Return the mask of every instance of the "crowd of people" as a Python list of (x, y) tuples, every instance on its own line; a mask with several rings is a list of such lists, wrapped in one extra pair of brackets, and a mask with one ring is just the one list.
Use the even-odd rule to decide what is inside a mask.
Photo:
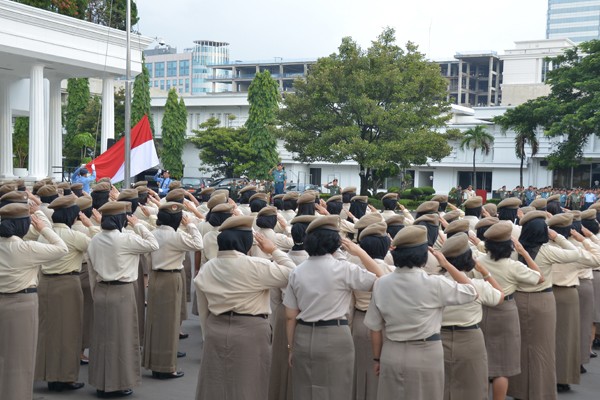
[(486, 399), (491, 386), (494, 399), (552, 399), (578, 382), (594, 352), (595, 324), (600, 322), (600, 204), (594, 200), (585, 211), (562, 208), (560, 194), (535, 197), (530, 203), (507, 194), (497, 206), (469, 193), (460, 210), (443, 194), (421, 204), (414, 215), (399, 203), (397, 193), (383, 195), (383, 210), (376, 209), (353, 187), (341, 188), (336, 180), (326, 185), (337, 193), (325, 201), (314, 191), (269, 194), (250, 184), (240, 188), (235, 199), (228, 190), (203, 189), (196, 198), (181, 187), (181, 183), (170, 178), (162, 197), (141, 181), (119, 190), (103, 177), (87, 191), (82, 183), (54, 183), (51, 178), (37, 182), (30, 191), (21, 180), (2, 183), (0, 197), (0, 360), (0, 389), (14, 399), (32, 399), (33, 381), (46, 381), (50, 391), (78, 390), (86, 384), (79, 381), (80, 364), (89, 363), (88, 383), (101, 399), (129, 396), (140, 383), (142, 367), (158, 380), (180, 379), (185, 373), (177, 368), (178, 342), (186, 337), (180, 325), (188, 316), (187, 302), (199, 319), (203, 344), (195, 399), (301, 400), (466, 399)]

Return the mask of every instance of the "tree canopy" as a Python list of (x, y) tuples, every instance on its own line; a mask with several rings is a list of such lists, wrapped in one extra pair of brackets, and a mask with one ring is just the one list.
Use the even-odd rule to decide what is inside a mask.
[(473, 169), (472, 184), (474, 189), (477, 189), (476, 172), (476, 161), (475, 163), (476, 152), (479, 151), (486, 155), (490, 152), (494, 139), (493, 135), (488, 132), (486, 128), (481, 125), (478, 125), (473, 128), (471, 128), (463, 132), (463, 137), (459, 145), (462, 150), (469, 149), (473, 151), (473, 157), (472, 161), (473, 165)]
[(294, 83), (295, 93), (286, 95), (280, 114), (282, 133), (286, 149), (294, 153), (297, 160), (310, 163), (317, 161), (341, 162), (352, 159), (360, 165), (361, 191), (364, 194), (375, 170), (389, 168), (391, 163), (401, 168), (428, 163), (428, 159), (439, 160), (450, 153), (451, 148), (448, 144), (449, 132), (445, 132), (445, 123), (451, 118), (449, 104), (445, 100), (448, 82), (441, 76), (438, 64), (427, 61), (416, 45), (408, 42), (405, 49), (395, 44), (395, 30), (388, 28), (365, 50), (349, 37), (343, 39), (337, 53), (320, 59), (311, 68), (305, 81), (299, 80)]
[(150, 77), (149, 72), (144, 63), (144, 57), (142, 57), (142, 72), (136, 76), (133, 86), (133, 96), (131, 110), (131, 123), (133, 127), (141, 120), (144, 115), (147, 115), (152, 133), (154, 138), (154, 131), (153, 118), (151, 118), (150, 109), (151, 104), (150, 89)]
[(162, 142), (161, 161), (164, 169), (169, 170), (172, 176), (180, 179), (183, 175), (183, 168), (182, 155), (186, 140), (187, 118), (187, 113), (183, 99), (179, 100), (176, 89), (174, 87), (169, 91), (161, 127), (162, 135)]

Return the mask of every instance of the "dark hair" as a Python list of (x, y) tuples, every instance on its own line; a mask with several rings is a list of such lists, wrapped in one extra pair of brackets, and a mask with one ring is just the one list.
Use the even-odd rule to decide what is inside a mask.
[(284, 204), (282, 198), (276, 198), (273, 200), (273, 204), (277, 209), (278, 210), (284, 210)]
[[(541, 246), (542, 245), (548, 242), (548, 227), (544, 218), (536, 218), (527, 222), (523, 225), (519, 239), (519, 241), (532, 258), (535, 259)], [(524, 262), (523, 258), (519, 256), (520, 261)]]
[(257, 212), (261, 210), (263, 208), (267, 206), (267, 202), (261, 199), (255, 199), (250, 202), (250, 208), (251, 212)]
[(393, 238), (394, 238), (397, 233), (406, 226), (402, 225), (404, 224), (399, 224), (397, 225), (388, 225), (387, 229), (386, 230), (389, 235)]
[(497, 261), (501, 259), (509, 258), (511, 256), (513, 248), (513, 244), (511, 240), (505, 241), (494, 241), (486, 240), (485, 245), (486, 249), (492, 260)]
[(517, 209), (513, 208), (501, 207), (503, 208), (498, 209), (498, 214), (497, 216), (499, 220), (507, 220), (513, 222), (514, 222), (517, 217)]
[(83, 176), (88, 174), (89, 172), (86, 168), (82, 168), (80, 171), (80, 175)]
[(600, 225), (596, 219), (591, 220), (587, 219), (581, 221), (583, 226), (584, 227), (589, 230), (595, 235), (599, 233), (600, 229)]
[(305, 223), (293, 223), (291, 230), (291, 235), (294, 242), (294, 246), (293, 246), (292, 250), (304, 250), (304, 244), (306, 233), (306, 229), (309, 225)]
[(475, 266), (475, 261), (473, 258), (472, 251), (470, 248), (462, 254), (455, 257), (446, 257), (449, 263), (451, 264), (460, 271), (466, 272), (470, 272)]
[(478, 218), (480, 218), (482, 209), (481, 205), (480, 207), (470, 208), (465, 208), (465, 216), (474, 216)]
[(476, 229), (476, 235), (478, 239), (485, 241), (484, 233), (492, 226), (490, 225), (488, 226), (480, 227)]
[(239, 203), (242, 204), (248, 204), (251, 196), (257, 193), (256, 191), (252, 190), (247, 190), (239, 195)]
[(575, 221), (575, 219), (572, 223), (572, 229), (576, 230), (578, 233), (582, 234), (582, 222), (580, 221)]
[(308, 202), (310, 203), (306, 203), (300, 204), (298, 205), (297, 216), (306, 215), (315, 215), (315, 203), (313, 202)]
[(349, 210), (355, 218), (359, 219), (363, 217), (366, 213), (366, 212), (368, 205), (369, 204), (365, 203), (355, 200), (351, 202)]
[(553, 215), (557, 215), (558, 214), (563, 213), (563, 212), (558, 201), (550, 201), (552, 202), (548, 202), (547, 205), (546, 210)]
[(367, 236), (360, 240), (359, 244), (367, 253), (371, 258), (376, 259), (384, 259), (387, 254), (388, 253), (391, 241), (388, 236)]
[(428, 259), (428, 244), (423, 244), (418, 246), (406, 248), (397, 248), (391, 252), (393, 258), (394, 264), (397, 267), (411, 268), (415, 267), (419, 268), (425, 265)]
[(320, 256), (334, 253), (341, 245), (341, 238), (338, 232), (336, 231), (324, 229), (317, 229), (307, 234), (304, 241), (304, 248), (310, 256)]
[(331, 214), (339, 215), (343, 209), (343, 203), (339, 202), (332, 201), (327, 203), (326, 202), (326, 207), (327, 211)]
[(343, 203), (350, 203), (352, 197), (353, 197), (357, 194), (354, 192), (345, 192), (347, 193), (342, 193), (342, 199)]
[(397, 200), (393, 198), (384, 198), (386, 199), (382, 199), (382, 204), (384, 209), (387, 210), (395, 210), (397, 206)]

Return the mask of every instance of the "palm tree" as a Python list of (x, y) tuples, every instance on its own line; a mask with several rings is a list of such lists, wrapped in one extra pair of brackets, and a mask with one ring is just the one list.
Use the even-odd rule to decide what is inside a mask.
[(529, 131), (517, 131), (515, 138), (515, 151), (517, 156), (520, 160), (520, 186), (523, 187), (523, 172), (524, 162), (527, 155), (525, 147), (528, 143), (531, 148), (531, 157), (535, 156), (538, 152), (539, 148), (539, 142), (538, 142), (535, 130)]
[(481, 124), (465, 131), (459, 147), (463, 150), (468, 149), (473, 149), (473, 188), (477, 190), (476, 177), (476, 166), (475, 159), (476, 153), (479, 149), (483, 154), (488, 155), (491, 149), (494, 138)]

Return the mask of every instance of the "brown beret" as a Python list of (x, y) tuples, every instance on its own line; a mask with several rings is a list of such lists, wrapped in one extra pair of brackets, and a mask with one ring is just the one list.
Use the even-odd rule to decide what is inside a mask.
[[(269, 197), (266, 193), (256, 193), (249, 198), (249, 202), (251, 202), (255, 200), (262, 200), (268, 203)], [(314, 201), (314, 197), (311, 196), (312, 200), (313, 201)]]
[(100, 178), (97, 182), (98, 183), (108, 183), (112, 185), (111, 179), (108, 177), (102, 177), (104, 178)]
[(46, 185), (53, 185), (54, 183), (54, 179), (50, 177), (46, 178), (45, 178), (40, 181), (42, 182)]
[(79, 197), (75, 200), (75, 204), (79, 207), (80, 210), (84, 210), (89, 208), (92, 207), (93, 202), (91, 196), (87, 195), (86, 195)]
[(454, 210), (444, 214), (443, 218), (448, 222), (451, 222), (459, 218), (461, 214), (460, 211), (456, 210)]
[(559, 194), (555, 194), (556, 195), (549, 196), (546, 200), (548, 201), (546, 202), (556, 201), (560, 201), (560, 196)]
[(61, 182), (57, 184), (57, 188), (64, 189), (70, 189), (70, 184), (67, 182)]
[(358, 202), (364, 203), (368, 203), (368, 196), (354, 196), (351, 198), (351, 202), (357, 201)]
[(138, 199), (138, 191), (135, 189), (123, 189), (120, 193), (117, 199), (117, 200), (121, 201), (122, 200), (129, 200)]
[(75, 200), (72, 196), (64, 196), (54, 199), (48, 206), (48, 208), (53, 209), (57, 209), (68, 208), (73, 206), (76, 205)]
[(427, 232), (427, 228), (423, 226), (419, 225), (411, 225), (405, 227), (397, 233), (392, 242), (392, 246), (399, 248), (409, 248), (419, 246), (428, 243)]
[(205, 195), (213, 193), (215, 190), (216, 189), (212, 187), (208, 187), (203, 189), (202, 189), (199, 194), (201, 195)]
[(122, 201), (110, 201), (101, 206), (98, 211), (100, 211), (103, 216), (110, 216), (124, 214), (131, 208), (131, 203)]
[(398, 215), (394, 215), (388, 218), (385, 221), (388, 226), (399, 225), (403, 225), (405, 221), (405, 219), (404, 215), (396, 214)]
[(311, 232), (319, 229), (323, 229), (335, 231), (339, 231), (339, 225), (340, 219), (338, 215), (331, 215), (319, 217), (312, 221), (308, 226), (306, 230), (307, 234)]
[(483, 199), (479, 196), (475, 196), (467, 200), (463, 203), (464, 207), (470, 209), (481, 207), (483, 203)]
[(544, 211), (540, 211), (536, 210), (528, 213), (522, 218), (520, 220), (518, 224), (522, 226), (533, 219), (542, 218), (545, 220), (547, 217), (547, 213)]
[(162, 211), (166, 212), (170, 214), (174, 214), (182, 212), (185, 208), (183, 204), (175, 202), (166, 202), (159, 207), (159, 210)]
[(447, 234), (461, 232), (468, 232), (469, 230), (470, 225), (468, 220), (455, 220), (448, 225), (444, 231)]
[(143, 186), (138, 186), (134, 189), (138, 192), (138, 195), (144, 193), (148, 193), (148, 191), (149, 191), (147, 186), (145, 186), (141, 185)]
[(25, 186), (25, 182), (24, 179), (17, 179), (13, 182), (18, 186), (16, 187), (23, 187)]
[(435, 201), (427, 201), (422, 203), (418, 206), (418, 207), (416, 211), (418, 213), (437, 213), (439, 208), (439, 202)]
[(300, 223), (309, 224), (318, 217), (315, 215), (301, 215), (293, 218), (290, 222), (291, 224)]
[(229, 229), (238, 230), (251, 231), (255, 219), (254, 216), (233, 216), (228, 218), (219, 226), (218, 231), (231, 230)]
[(267, 206), (263, 208), (258, 212), (257, 216), (276, 216), (277, 214), (277, 208), (273, 206)]
[(241, 194), (247, 191), (257, 191), (257, 187), (252, 185), (248, 185), (242, 188), (238, 191), (238, 194)]
[(37, 190), (38, 190), (45, 185), (45, 183), (41, 181), (36, 181), (33, 186), (33, 192), (37, 194)]
[(181, 182), (177, 180), (174, 180), (170, 182), (168, 187), (170, 192), (172, 190), (181, 188), (182, 186)]
[(0, 201), (4, 202), (15, 203), (27, 203), (28, 201), (28, 195), (24, 192), (16, 191), (12, 191), (5, 194), (0, 197)]
[(551, 227), (569, 227), (572, 225), (573, 219), (573, 215), (569, 213), (562, 213), (552, 216), (547, 222), (548, 226)]
[(167, 202), (172, 201), (182, 201), (185, 197), (187, 193), (184, 189), (178, 188), (169, 191), (165, 197), (165, 198)]
[(144, 180), (140, 181), (138, 181), (134, 183), (133, 188), (136, 188), (142, 186), (146, 186), (148, 185), (148, 181)]
[(0, 187), (0, 194), (4, 194), (8, 193), (12, 191), (16, 191), (17, 189), (17, 185), (13, 184), (5, 184)]
[(595, 209), (589, 209), (581, 213), (581, 220), (595, 220), (597, 216), (597, 210)]
[(567, 212), (573, 215), (573, 221), (581, 221), (581, 211), (577, 210), (570, 210), (572, 211)]
[(498, 209), (503, 208), (515, 209), (520, 207), (521, 205), (521, 200), (515, 197), (511, 197), (505, 199), (500, 202), (497, 206)]
[(222, 194), (226, 196), (227, 197), (229, 197), (229, 191), (226, 189), (218, 189), (213, 192), (212, 192), (210, 196), (212, 197), (217, 195)]
[(384, 199), (393, 199), (397, 200), (399, 196), (399, 194), (397, 193), (391, 192), (386, 194), (382, 197), (382, 201)]
[(207, 206), (211, 211), (216, 205), (220, 204), (227, 203), (227, 198), (225, 195), (219, 194), (221, 195), (217, 195), (210, 198), (207, 203)]
[(210, 211), (213, 213), (231, 213), (234, 207), (232, 204), (226, 203), (222, 203), (214, 206)]
[(441, 249), (442, 254), (446, 257), (456, 257), (461, 255), (465, 253), (470, 249), (468, 236), (465, 232), (461, 232), (447, 239)]
[(8, 204), (1, 208), (0, 209), (0, 217), (3, 219), (15, 219), (20, 218), (29, 217), (30, 213), (29, 212), (29, 206), (25, 204), (17, 203), (11, 203), (13, 204)]
[(475, 229), (477, 229), (490, 226), (495, 224), (499, 222), (499, 219), (495, 217), (487, 217), (478, 221), (475, 226)]
[(286, 194), (281, 193), (283, 194), (278, 194), (273, 196), (274, 201), (275, 199), (279, 199), (283, 200), (283, 199), (285, 195)]
[(45, 185), (37, 191), (37, 195), (41, 197), (42, 196), (46, 197), (47, 196), (59, 195), (58, 194), (56, 186), (52, 185)]
[(357, 189), (356, 187), (350, 186), (342, 189), (341, 193), (356, 193)]
[(488, 213), (491, 217), (496, 217), (497, 215), (497, 208), (496, 204), (490, 203), (486, 203), (483, 207)]
[(416, 225), (422, 222), (433, 225), (439, 225), (439, 215), (437, 214), (426, 214), (414, 220), (413, 224)]
[(83, 188), (83, 184), (81, 183), (75, 183), (70, 186), (71, 191), (72, 190), (82, 190)]
[(333, 202), (342, 202), (342, 196), (340, 195), (334, 195), (327, 199), (326, 203)]
[(377, 222), (379, 223), (372, 224), (366, 228), (362, 230), (358, 238), (359, 241), (369, 236), (386, 236), (387, 234), (387, 226), (385, 222)]
[(533, 211), (537, 211), (536, 210), (534, 207), (528, 206), (524, 206), (526, 207), (521, 207), (520, 210), (523, 214), (526, 214)]
[(354, 228), (357, 229), (363, 229), (372, 224), (375, 223), (383, 221), (383, 217), (377, 212), (372, 212), (366, 214), (362, 217), (354, 224)]
[(436, 201), (440, 203), (447, 203), (448, 201), (448, 197), (449, 196), (445, 195), (438, 194), (431, 198), (432, 201)]
[(285, 201), (290, 200), (294, 200), (299, 198), (299, 193), (294, 191), (290, 192), (287, 192), (284, 196), (283, 200)]
[(310, 203), (315, 201), (315, 197), (313, 194), (309, 193), (305, 193), (298, 197), (297, 204), (305, 204)]
[(540, 210), (547, 207), (547, 200), (543, 198), (539, 198), (532, 201), (529, 206), (533, 207), (538, 210)]
[(112, 186), (110, 182), (100, 182), (94, 186), (92, 190), (97, 192), (101, 192), (110, 191)]
[(512, 234), (513, 228), (513, 224), (509, 221), (501, 221), (492, 225), (484, 234), (485, 239), (495, 242), (501, 242), (510, 240)]

